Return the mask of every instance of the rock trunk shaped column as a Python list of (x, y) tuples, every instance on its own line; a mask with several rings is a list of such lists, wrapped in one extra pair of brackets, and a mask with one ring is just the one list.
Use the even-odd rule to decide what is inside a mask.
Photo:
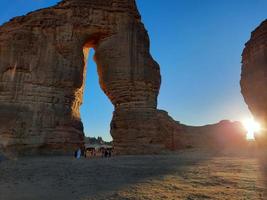
[[(115, 149), (117, 153), (149, 153), (160, 149), (153, 149), (153, 140), (156, 136), (157, 132), (156, 108), (157, 104), (157, 98), (160, 86), (160, 73), (158, 64), (152, 58), (149, 52), (149, 41), (147, 33), (142, 24), (132, 20), (132, 18), (125, 16), (124, 21), (121, 21), (118, 27), (119, 31), (117, 34), (102, 41), (96, 47), (95, 59), (97, 63), (101, 87), (113, 104), (115, 108), (111, 125), (111, 134), (114, 140)], [(154, 146), (158, 148), (158, 144)]]

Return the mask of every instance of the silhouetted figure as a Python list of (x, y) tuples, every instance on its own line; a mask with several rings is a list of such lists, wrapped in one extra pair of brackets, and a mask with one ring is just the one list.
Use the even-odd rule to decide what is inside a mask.
[(108, 157), (108, 152), (106, 148), (105, 151), (105, 157)]
[(96, 154), (96, 150), (94, 148), (93, 152), (95, 153), (93, 155), (95, 158)]
[(85, 149), (84, 154), (85, 159), (87, 156), (87, 149)]
[(101, 149), (102, 156), (100, 157), (104, 158), (105, 156), (105, 149)]
[(75, 158), (77, 158), (77, 150), (75, 150), (74, 155)]
[(86, 157), (85, 152), (85, 148), (82, 148), (81, 151), (81, 156), (82, 156)]

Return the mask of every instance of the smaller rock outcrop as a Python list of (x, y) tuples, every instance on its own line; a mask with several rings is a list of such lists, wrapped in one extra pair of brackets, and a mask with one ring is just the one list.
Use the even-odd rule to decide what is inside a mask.
[(241, 147), (247, 145), (246, 136), (246, 132), (241, 123), (239, 122), (232, 122), (227, 120), (223, 120), (218, 123), (202, 126), (189, 126), (182, 124), (177, 123), (180, 128), (181, 137), (176, 137), (174, 142), (181, 148), (198, 148), (219, 149)]

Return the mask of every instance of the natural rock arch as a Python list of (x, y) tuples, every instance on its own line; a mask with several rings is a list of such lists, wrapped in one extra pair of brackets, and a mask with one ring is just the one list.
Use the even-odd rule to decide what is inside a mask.
[(111, 134), (114, 140), (115, 149), (117, 153), (153, 153), (176, 147), (172, 140), (174, 133), (179, 131), (178, 125), (165, 112), (157, 110), (157, 98), (161, 81), (159, 66), (153, 59), (149, 52), (149, 37), (143, 25), (134, 0), (64, 0), (55, 6), (29, 13), (25, 16), (17, 17), (0, 27), (0, 144), (7, 151), (15, 150), (17, 152), (67, 152), (83, 145), (83, 126), (80, 119), (79, 109), (82, 102), (85, 64), (84, 52), (89, 48), (94, 48), (100, 83), (101, 87), (114, 106), (113, 118), (111, 124)]

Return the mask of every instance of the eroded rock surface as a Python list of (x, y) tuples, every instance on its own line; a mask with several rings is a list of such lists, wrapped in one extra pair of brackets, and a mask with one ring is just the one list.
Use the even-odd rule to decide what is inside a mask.
[(220, 150), (229, 149), (229, 150), (241, 148), (247, 146), (246, 131), (243, 126), (240, 122), (232, 122), (228, 120), (223, 120), (218, 123), (201, 126), (191, 126), (180, 124), (180, 139), (182, 136), (182, 140), (177, 141), (177, 138), (175, 143), (179, 143), (179, 147), (186, 148), (196, 148), (207, 149), (211, 151), (215, 149)]
[(149, 38), (142, 22), (134, 0), (65, 0), (54, 6), (29, 13), (25, 16), (17, 17), (6, 23), (0, 27), (0, 144), (6, 151), (25, 152), (40, 152), (51, 153), (72, 151), (79, 146), (83, 146), (83, 126), (81, 122), (79, 110), (81, 106), (84, 86), (85, 62), (89, 48), (95, 48), (95, 59), (98, 68), (99, 80), (101, 87), (114, 106), (114, 112), (111, 124), (111, 132), (117, 153), (155, 153), (167, 149), (173, 148), (169, 140), (175, 128), (168, 129), (167, 126), (173, 126), (173, 121), (167, 114), (157, 110), (157, 99), (161, 80), (159, 66), (152, 58), (149, 51)]
[[(263, 130), (266, 130), (267, 124), (267, 94), (266, 90), (267, 82), (267, 21), (264, 22), (252, 32), (250, 40), (246, 43), (245, 48), (242, 55), (242, 69), (240, 85), (241, 85), (241, 91), (248, 106), (250, 110), (256, 119), (256, 120), (260, 122), (263, 127)], [(265, 135), (266, 138), (266, 132)], [(261, 135), (264, 136), (264, 134)]]

